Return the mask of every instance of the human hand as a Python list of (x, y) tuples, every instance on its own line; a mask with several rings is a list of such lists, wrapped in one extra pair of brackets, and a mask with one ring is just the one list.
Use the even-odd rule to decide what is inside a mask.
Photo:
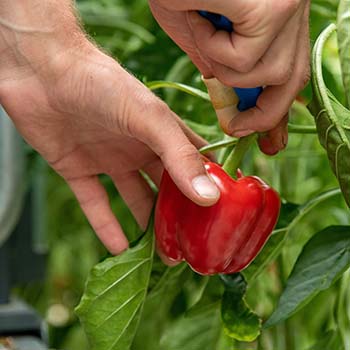
[[(266, 86), (258, 100), (256, 107), (240, 113), (233, 118), (224, 131), (228, 134), (241, 137), (256, 131), (261, 133), (259, 141), (260, 147), (266, 154), (275, 154), (286, 146), (288, 135), (287, 131), (288, 111), (296, 96), (309, 80), (309, 43), (308, 28), (309, 0), (282, 1), (276, 0), (245, 1), (215, 0), (211, 1), (199, 0), (189, 0), (174, 2), (167, 0), (149, 0), (150, 7), (157, 21), (174, 41), (188, 54), (205, 78), (215, 77), (227, 86), (244, 87)], [(234, 33), (217, 31), (209, 21), (198, 15), (197, 10), (203, 10), (224, 15), (234, 23)]]
[[(117, 220), (111, 210), (106, 192), (98, 178), (99, 173), (109, 175), (123, 198), (142, 228), (146, 227), (154, 199), (154, 194), (140, 173), (142, 169), (158, 186), (165, 167), (185, 195), (200, 205), (210, 205), (215, 203), (219, 195), (216, 185), (208, 177), (197, 149), (206, 143), (195, 134), (160, 100), (115, 61), (100, 51), (88, 41), (78, 27), (73, 26), (66, 40), (58, 40), (53, 32), (27, 36), (5, 51), (11, 53), (0, 69), (0, 101), (27, 142), (33, 146), (66, 181), (73, 191), (92, 226), (101, 240), (111, 253), (116, 254), (127, 248), (128, 243)], [(14, 27), (1, 30), (13, 33)], [(74, 38), (72, 43), (69, 38)]]

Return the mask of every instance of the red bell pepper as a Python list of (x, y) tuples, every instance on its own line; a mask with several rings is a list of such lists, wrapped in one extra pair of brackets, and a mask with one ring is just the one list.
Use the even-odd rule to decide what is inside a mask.
[(244, 269), (257, 255), (269, 237), (277, 221), (280, 208), (280, 200), (278, 194), (258, 177), (252, 176), (245, 177), (238, 170), (238, 180), (233, 179), (217, 164), (210, 162), (206, 162), (205, 167), (219, 188), (221, 195), (217, 203), (209, 207), (202, 207), (197, 205), (184, 196), (176, 186), (166, 171), (164, 170), (155, 211), (155, 230), (158, 252), (175, 263), (185, 260), (198, 273), (208, 275), (219, 273), (230, 274)]

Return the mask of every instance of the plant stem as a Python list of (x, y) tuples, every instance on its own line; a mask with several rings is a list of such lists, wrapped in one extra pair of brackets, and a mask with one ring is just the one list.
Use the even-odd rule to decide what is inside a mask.
[(292, 322), (291, 320), (287, 320), (284, 324), (285, 332), (285, 346), (286, 350), (291, 350), (295, 349), (295, 342), (294, 340), (295, 338), (293, 334), (293, 329)]
[(343, 275), (341, 279), (339, 292), (338, 295), (338, 303), (336, 311), (336, 316), (338, 328), (342, 339), (344, 350), (350, 350), (350, 338), (348, 330), (349, 328), (349, 320), (347, 314), (349, 307), (349, 290), (350, 272), (348, 269)]
[(288, 131), (289, 133), (304, 134), (316, 134), (317, 132), (317, 130), (315, 126), (298, 125), (289, 123), (288, 126)]
[(251, 145), (257, 138), (257, 134), (252, 134), (247, 136), (246, 136), (239, 139), (235, 147), (231, 153), (229, 155), (225, 161), (223, 165), (223, 169), (231, 176), (234, 177), (236, 176), (236, 172), (245, 154)]
[(236, 145), (238, 141), (238, 139), (234, 138), (229, 138), (231, 139), (219, 141), (205, 146), (201, 148), (200, 148), (199, 152), (202, 154), (204, 154), (213, 151), (223, 148), (230, 147), (228, 146)]
[(173, 82), (169, 81), (150, 81), (152, 82), (147, 82), (145, 85), (151, 90), (155, 90), (161, 88), (172, 88), (186, 93), (203, 99), (203, 100), (210, 101), (209, 94), (199, 89), (180, 83)]
[[(238, 139), (234, 138), (228, 138), (230, 139), (225, 139), (205, 146), (200, 149), (200, 153), (204, 154), (209, 152), (214, 151), (231, 146), (235, 145), (238, 143)], [(317, 132), (316, 127), (314, 126), (307, 125), (302, 125), (290, 124), (289, 122), (288, 127), (288, 131), (289, 133), (298, 134), (316, 134)]]

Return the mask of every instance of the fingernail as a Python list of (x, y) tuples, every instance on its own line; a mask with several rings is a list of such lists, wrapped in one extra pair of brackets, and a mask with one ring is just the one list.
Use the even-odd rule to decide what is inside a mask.
[(194, 189), (201, 197), (206, 198), (218, 198), (220, 195), (219, 189), (217, 187), (208, 177), (209, 176), (202, 175), (195, 177), (192, 181), (192, 185)]
[(242, 130), (233, 130), (235, 131), (231, 132), (231, 135), (238, 138), (246, 136), (251, 134), (255, 132), (256, 131), (254, 131), (250, 129), (246, 129)]

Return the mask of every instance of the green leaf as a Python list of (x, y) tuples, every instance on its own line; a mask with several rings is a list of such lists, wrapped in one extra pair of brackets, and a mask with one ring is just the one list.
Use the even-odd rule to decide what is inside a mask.
[(219, 275), (212, 276), (207, 276), (208, 278), (206, 285), (199, 300), (192, 306), (186, 311), (186, 317), (193, 317), (199, 314), (213, 309), (217, 309), (220, 306), (222, 297), (224, 292), (224, 287), (220, 280)]
[(278, 256), (281, 251), (286, 240), (289, 236), (289, 232), (294, 229), (298, 222), (316, 206), (326, 200), (340, 194), (340, 190), (337, 188), (322, 193), (308, 201), (302, 205), (286, 202), (282, 204), (279, 219), (276, 228), (262, 250), (249, 266), (245, 270), (241, 271), (250, 285), (266, 267), (269, 264)]
[(230, 337), (239, 341), (250, 342), (254, 341), (259, 336), (261, 327), (261, 322), (258, 316), (250, 310), (249, 306), (245, 302), (244, 297), (246, 290), (246, 282), (241, 274), (235, 274), (231, 275), (222, 275), (226, 289), (222, 299), (221, 310), (221, 314), (224, 326), (225, 333)]
[(181, 264), (171, 268), (169, 266), (158, 283), (147, 296), (144, 306), (141, 321), (133, 342), (132, 347), (133, 350), (139, 349), (146, 350), (150, 350), (159, 349), (161, 336), (169, 321), (169, 312), (174, 300), (179, 293), (180, 287), (183, 283), (188, 275), (189, 269), (186, 264)]
[(91, 345), (92, 350), (128, 350), (134, 337), (141, 314), (142, 307), (145, 299), (151, 271), (154, 247), (153, 240), (153, 222), (151, 222), (144, 237), (141, 240), (138, 245), (126, 251), (118, 256), (107, 259), (93, 267), (87, 282), (84, 294), (76, 310)]
[(258, 255), (245, 270), (242, 271), (243, 275), (249, 283), (252, 283), (259, 274), (277, 257), (281, 250), (283, 246), (288, 233), (290, 228), (294, 226), (293, 221), (299, 218), (299, 216), (304, 215), (304, 212), (300, 209), (306, 206), (302, 206), (288, 202), (282, 202), (279, 218), (277, 223), (276, 228), (271, 236), (261, 251)]
[(202, 99), (210, 102), (210, 100), (209, 95), (205, 92), (199, 89), (180, 83), (173, 82), (169, 81), (151, 81), (144, 84), (151, 90), (155, 90), (161, 88), (171, 88), (179, 90), (188, 94)]
[(167, 330), (162, 338), (160, 350), (211, 350), (222, 349), (218, 347), (222, 336), (221, 331), (222, 329), (220, 319), (219, 306), (188, 316), (182, 316), (178, 319), (174, 321), (172, 325)]
[(200, 313), (213, 309), (218, 308), (221, 302), (224, 291), (224, 287), (220, 279), (218, 274), (213, 276), (207, 276), (208, 278), (207, 282), (200, 298), (197, 303), (196, 303), (186, 311), (186, 317), (192, 317)]
[(277, 224), (276, 225), (276, 229), (282, 229), (288, 227), (293, 220), (301, 213), (300, 208), (301, 210), (301, 205), (289, 202), (282, 202), (280, 213)]
[(350, 207), (350, 111), (340, 104), (327, 88), (324, 81), (322, 73), (322, 56), (323, 48), (327, 40), (335, 30), (335, 26), (330, 24), (322, 33), (317, 40), (314, 46), (312, 56), (312, 84), (314, 95), (310, 108), (314, 115), (320, 142), (326, 150), (332, 169), (338, 180), (346, 202)]
[(222, 303), (222, 317), (224, 324), (224, 330), (228, 336), (239, 341), (250, 342), (254, 341), (260, 334), (261, 325), (261, 321), (255, 313), (251, 311), (249, 307), (246, 303), (244, 299), (238, 299), (234, 293), (229, 292), (225, 292), (223, 296)]
[(344, 348), (342, 344), (340, 335), (338, 331), (336, 330), (330, 330), (315, 344), (308, 348), (306, 349), (309, 350), (331, 350), (335, 349), (340, 350), (344, 350)]
[(339, 51), (342, 70), (343, 86), (344, 84), (346, 98), (347, 100), (347, 105), (350, 106), (350, 37), (349, 33), (350, 29), (350, 0), (340, 0), (338, 8), (337, 22), (338, 42)]
[(336, 321), (338, 326), (339, 334), (345, 349), (348, 350), (350, 346), (350, 336), (349, 331), (350, 327), (349, 312), (349, 305), (350, 301), (349, 297), (350, 283), (350, 269), (343, 274), (340, 282), (340, 286), (338, 296), (336, 315)]
[(288, 279), (285, 289), (282, 294), (276, 309), (263, 327), (269, 327), (281, 322), (288, 318), (305, 305), (319, 292), (328, 288), (333, 284), (350, 265), (350, 226), (330, 226), (314, 235), (304, 247)]
[(242, 271), (242, 273), (248, 282), (252, 283), (269, 264), (277, 257), (281, 250), (285, 241), (285, 238), (288, 231), (287, 229), (279, 229), (274, 232), (267, 242), (262, 250), (246, 269)]

